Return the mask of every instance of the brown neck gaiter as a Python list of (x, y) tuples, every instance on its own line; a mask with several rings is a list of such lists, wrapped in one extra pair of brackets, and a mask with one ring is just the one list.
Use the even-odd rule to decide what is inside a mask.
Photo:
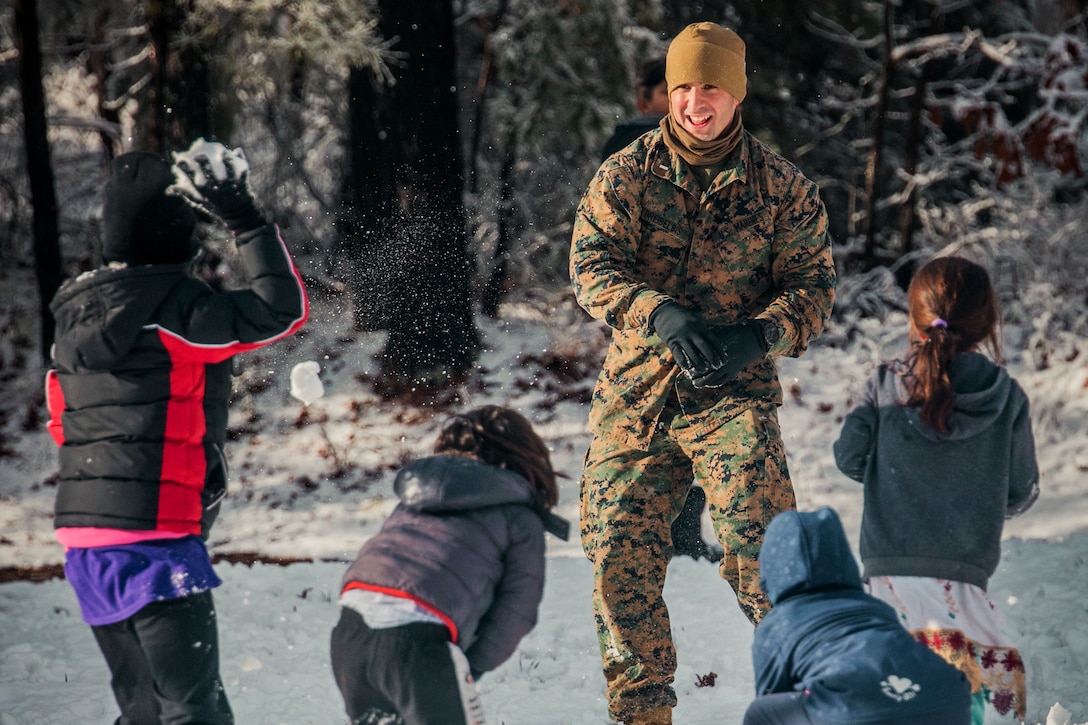
[(740, 109), (737, 109), (733, 121), (718, 138), (710, 141), (704, 141), (695, 137), (673, 121), (671, 113), (666, 115), (660, 123), (666, 145), (692, 166), (710, 166), (719, 164), (737, 147), (743, 132), (743, 125)]

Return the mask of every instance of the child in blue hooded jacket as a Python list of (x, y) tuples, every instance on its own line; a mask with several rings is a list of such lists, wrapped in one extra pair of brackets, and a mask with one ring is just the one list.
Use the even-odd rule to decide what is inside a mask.
[(912, 637), (900, 624), (892, 607), (864, 592), (860, 574), (837, 513), (829, 507), (810, 512), (787, 511), (776, 516), (767, 529), (760, 556), (762, 585), (774, 606), (754, 631), (752, 651), (757, 697), (746, 712), (743, 725), (965, 725), (970, 722), (970, 689), (965, 676)]

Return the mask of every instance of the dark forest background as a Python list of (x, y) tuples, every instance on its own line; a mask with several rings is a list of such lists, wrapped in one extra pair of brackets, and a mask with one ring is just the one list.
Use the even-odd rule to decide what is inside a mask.
[[(1, 380), (44, 365), (53, 330), (46, 303), (64, 278), (96, 266), (102, 186), (111, 157), (130, 150), (179, 151), (199, 137), (245, 148), (255, 193), (297, 253), (313, 294), (341, 300), (356, 329), (388, 331), (376, 385), (387, 395), (444, 389), (470, 372), (479, 352), (476, 314), (495, 316), (511, 298), (548, 307), (569, 296), (566, 265), (574, 207), (599, 161), (599, 148), (617, 121), (634, 114), (634, 71), (640, 60), (664, 51), (670, 38), (691, 21), (712, 20), (735, 28), (748, 43), (749, 94), (743, 109), (746, 127), (819, 183), (832, 220), (840, 278), (836, 315), (849, 336), (853, 322), (902, 305), (902, 289), (918, 259), (950, 247), (984, 258), (996, 272), (1008, 315), (1027, 323), (1016, 345), (1034, 366), (1079, 355), (1088, 329), (1085, 170), (1088, 153), (1088, 34), (1085, 0), (682, 1), (678, 0), (259, 0), (13, 0), (0, 7), (0, 264)], [(212, 283), (230, 285), (222, 230), (210, 227), (200, 270)], [(36, 315), (25, 315), (26, 294), (36, 295)]]

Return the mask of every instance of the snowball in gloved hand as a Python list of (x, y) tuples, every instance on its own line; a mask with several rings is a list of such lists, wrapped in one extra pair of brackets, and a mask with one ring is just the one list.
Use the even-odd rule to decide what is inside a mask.
[(318, 375), (320, 368), (319, 363), (312, 361), (295, 364), (290, 375), (291, 386), (290, 394), (307, 406), (319, 399), (324, 395), (323, 385)]
[[(198, 201), (202, 198), (196, 187), (205, 185), (209, 182), (196, 158), (203, 156), (209, 160), (213, 174), (220, 182), (227, 179), (226, 159), (229, 157), (236, 176), (240, 177), (250, 169), (242, 148), (231, 150), (218, 142), (211, 142), (199, 137), (185, 152), (173, 152), (175, 184), (168, 189), (168, 193), (180, 195)], [(195, 178), (191, 179), (186, 173), (180, 171), (177, 166), (178, 162), (183, 162), (194, 174)]]

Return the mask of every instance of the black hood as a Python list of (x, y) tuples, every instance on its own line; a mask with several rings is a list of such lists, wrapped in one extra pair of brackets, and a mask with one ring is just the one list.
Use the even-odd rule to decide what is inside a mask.
[(103, 213), (102, 257), (107, 262), (121, 262), (132, 265), (181, 263), (191, 259), (200, 248), (196, 234), (196, 214), (193, 208), (180, 197), (166, 194), (167, 189), (175, 182), (171, 166), (161, 155), (144, 152), (130, 152), (117, 157), (111, 165), (111, 176), (106, 185)]

